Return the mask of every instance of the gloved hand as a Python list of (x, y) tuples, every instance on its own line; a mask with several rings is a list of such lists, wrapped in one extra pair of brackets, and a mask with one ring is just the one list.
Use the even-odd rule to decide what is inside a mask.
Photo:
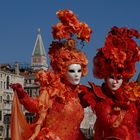
[(25, 92), (21, 84), (17, 83), (13, 84), (8, 85), (14, 90), (12, 91), (16, 91), (17, 93), (18, 98), (20, 99), (25, 97), (27, 93)]

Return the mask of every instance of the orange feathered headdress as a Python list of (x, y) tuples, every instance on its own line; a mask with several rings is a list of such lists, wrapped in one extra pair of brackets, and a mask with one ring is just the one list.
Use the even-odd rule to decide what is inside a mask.
[(87, 41), (85, 42), (89, 42), (92, 31), (88, 26), (86, 23), (83, 23), (79, 21), (77, 17), (72, 11), (65, 9), (64, 10), (60, 10), (56, 13), (60, 21), (60, 22), (53, 26), (52, 25), (52, 30), (53, 38), (55, 39), (51, 44), (48, 52), (51, 60), (51, 65), (54, 71), (61, 76), (66, 72), (68, 65), (73, 64), (73, 63), (80, 64), (82, 67), (82, 74), (85, 75), (87, 74), (87, 67), (88, 61), (85, 54), (80, 50), (77, 48), (78, 42), (79, 39), (82, 42)]
[(120, 74), (122, 75), (124, 79), (128, 80), (134, 75), (135, 71), (135, 63), (140, 60), (140, 49), (139, 47), (133, 38), (133, 37), (140, 38), (140, 35), (137, 30), (133, 29), (123, 28), (119, 28), (115, 26), (114, 26), (108, 34), (105, 41), (104, 47), (100, 48), (97, 53), (93, 60), (93, 63), (94, 67), (93, 72), (94, 76), (100, 79), (103, 79), (107, 77), (111, 74)]

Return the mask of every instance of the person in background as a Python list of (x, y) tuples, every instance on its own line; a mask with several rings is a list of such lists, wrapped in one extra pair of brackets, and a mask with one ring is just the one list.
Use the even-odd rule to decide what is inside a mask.
[[(74, 13), (69, 10), (66, 9), (57, 11), (57, 15), (60, 20), (60, 22), (52, 27), (53, 31), (52, 31), (54, 39), (51, 44), (51, 46), (48, 53), (50, 57), (51, 63), (53, 70), (44, 71), (44, 70), (39, 71), (36, 75), (36, 79), (40, 84), (40, 89), (39, 96), (35, 99), (31, 98), (24, 90), (19, 84), (11, 84), (11, 88), (15, 91), (15, 100), (13, 103), (12, 117), (11, 126), (12, 130), (11, 132), (12, 136), (12, 140), (74, 140), (82, 140), (86, 139), (80, 130), (80, 124), (83, 119), (84, 115), (84, 110), (82, 106), (80, 101), (80, 97), (81, 91), (79, 87), (81, 76), (85, 76), (87, 73), (87, 67), (88, 61), (85, 54), (77, 48), (78, 43), (76, 42), (79, 40), (86, 41), (88, 42), (90, 40), (91, 30), (86, 23), (80, 22)], [(31, 112), (36, 113), (36, 117), (33, 123), (29, 125), (22, 116), (19, 118), (18, 115), (22, 114), (20, 109), (15, 109), (19, 104), (18, 99), (20, 102), (20, 104), (24, 105), (25, 108)]]

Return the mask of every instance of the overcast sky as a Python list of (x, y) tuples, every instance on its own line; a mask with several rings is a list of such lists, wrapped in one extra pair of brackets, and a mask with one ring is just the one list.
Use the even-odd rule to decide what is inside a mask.
[[(140, 31), (140, 0), (1, 0), (0, 3), (0, 63), (12, 63), (16, 61), (30, 63), (31, 61), (31, 56), (34, 46), (36, 38), (38, 28), (41, 28), (41, 33), (45, 48), (47, 53), (48, 51), (49, 45), (52, 41), (51, 28), (52, 25), (58, 22), (56, 15), (57, 10), (62, 9), (69, 9), (73, 11), (78, 16), (79, 20), (85, 22), (92, 28), (93, 32), (91, 40), (89, 44), (87, 44), (83, 50), (86, 53), (89, 60), (89, 75), (81, 81), (86, 84), (88, 80), (93, 81), (100, 84), (100, 80), (96, 80), (92, 75), (92, 59), (96, 52), (97, 48), (102, 47), (104, 42), (105, 37), (112, 26), (125, 27), (134, 28)], [(137, 63), (136, 68), (137, 68), (137, 72), (133, 78), (135, 80), (138, 75), (140, 71), (140, 63)], [(140, 44), (140, 39), (136, 41)]]

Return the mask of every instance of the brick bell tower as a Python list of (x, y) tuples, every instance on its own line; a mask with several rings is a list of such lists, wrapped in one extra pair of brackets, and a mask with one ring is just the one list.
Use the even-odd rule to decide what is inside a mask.
[(46, 53), (42, 39), (40, 31), (40, 29), (39, 27), (36, 40), (32, 54), (31, 62), (31, 66), (33, 69), (34, 70), (44, 69), (47, 70), (48, 68), (47, 61), (47, 57)]

